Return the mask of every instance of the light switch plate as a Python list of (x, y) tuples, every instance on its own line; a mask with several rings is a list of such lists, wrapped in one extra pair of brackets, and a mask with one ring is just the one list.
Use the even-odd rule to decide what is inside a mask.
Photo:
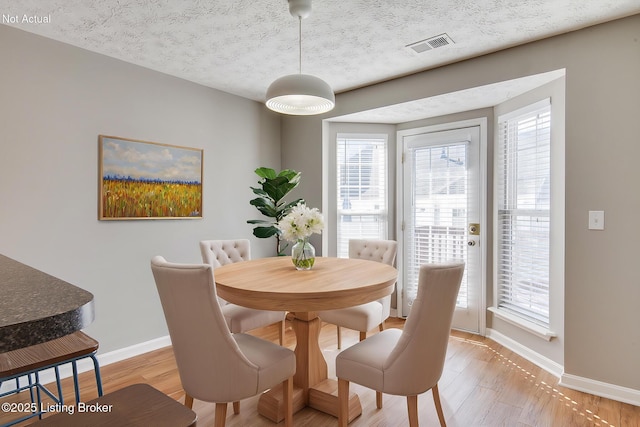
[(589, 211), (589, 230), (604, 230), (604, 211)]

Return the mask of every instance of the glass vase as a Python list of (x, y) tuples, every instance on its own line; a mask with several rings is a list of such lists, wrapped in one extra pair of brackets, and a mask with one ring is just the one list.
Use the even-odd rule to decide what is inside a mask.
[(313, 267), (315, 260), (315, 248), (309, 243), (307, 239), (300, 239), (293, 245), (292, 250), (292, 261), (297, 270), (309, 270)]

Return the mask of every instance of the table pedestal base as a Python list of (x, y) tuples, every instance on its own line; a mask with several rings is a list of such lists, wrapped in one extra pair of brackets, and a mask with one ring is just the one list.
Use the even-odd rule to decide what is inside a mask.
[[(309, 389), (309, 406), (321, 411), (329, 414), (337, 418), (339, 410), (338, 389), (338, 382), (332, 379), (328, 379)], [(350, 391), (348, 405), (348, 423), (362, 414), (362, 407), (358, 395)]]
[[(259, 414), (267, 418), (275, 423), (278, 423), (284, 419), (284, 410), (282, 384), (281, 384), (263, 393), (259, 399), (257, 410)], [(303, 388), (294, 387), (292, 399), (293, 399), (293, 413), (296, 413), (305, 407)]]
[[(294, 413), (308, 406), (338, 418), (339, 405), (337, 380), (327, 378), (327, 365), (319, 345), (319, 339), (322, 323), (316, 312), (298, 312), (290, 314), (293, 329), (296, 335), (297, 344), (295, 349), (296, 361), (296, 372), (294, 376), (293, 409)], [(258, 405), (258, 413), (276, 423), (284, 419), (282, 386), (278, 385), (267, 392), (260, 397)], [(359, 416), (363, 411), (357, 394), (350, 392), (349, 401), (349, 422)]]
[[(337, 391), (338, 387), (336, 380), (328, 379), (309, 389), (308, 406), (338, 418), (339, 403)], [(276, 423), (284, 420), (284, 409), (283, 402), (282, 385), (279, 385), (263, 393), (259, 400), (257, 409), (259, 414)], [(349, 414), (348, 421), (349, 423), (363, 413), (358, 395), (354, 392), (350, 392), (349, 399)], [(303, 388), (294, 387), (293, 396), (293, 413), (296, 413), (305, 407)]]

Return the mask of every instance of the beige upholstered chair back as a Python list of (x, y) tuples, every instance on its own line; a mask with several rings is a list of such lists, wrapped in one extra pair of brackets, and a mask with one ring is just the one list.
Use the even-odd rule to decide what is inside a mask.
[(378, 240), (356, 239), (351, 239), (349, 242), (349, 258), (353, 258), (369, 260), (379, 262), (393, 266), (395, 261), (397, 250), (397, 242), (392, 240)]
[(151, 260), (151, 267), (158, 291), (169, 331), (181, 381), (184, 389), (189, 395), (197, 399), (212, 402), (222, 402), (235, 401), (258, 392), (257, 376), (257, 367), (246, 358), (229, 331), (216, 297), (213, 269), (210, 265), (196, 265), (169, 263), (163, 257), (157, 256)]
[[(383, 263), (394, 267), (397, 251), (397, 242), (392, 240), (357, 239), (351, 239), (349, 242), (349, 258), (370, 260)], [(386, 319), (390, 316), (391, 304), (391, 294), (378, 300), (379, 303), (382, 304), (382, 319)]]
[(384, 376), (385, 392), (393, 394), (408, 395), (416, 395), (424, 392), (435, 386), (442, 374), (455, 306), (464, 270), (464, 264), (435, 265), (427, 264), (420, 267), (418, 291), (400, 338), (396, 346), (385, 363)]
[(213, 266), (213, 268), (232, 263), (251, 259), (250, 250), (250, 242), (246, 239), (239, 239), (237, 240), (204, 240), (199, 243), (201, 251), (203, 262), (207, 263)]

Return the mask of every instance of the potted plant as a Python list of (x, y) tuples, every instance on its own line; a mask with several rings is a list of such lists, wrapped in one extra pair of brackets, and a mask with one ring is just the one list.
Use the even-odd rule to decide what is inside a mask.
[(288, 169), (283, 170), (277, 174), (274, 169), (264, 167), (260, 167), (254, 171), (260, 178), (259, 183), (261, 187), (250, 187), (257, 197), (251, 200), (250, 204), (256, 207), (260, 212), (272, 220), (264, 220), (260, 219), (250, 220), (246, 223), (258, 225), (253, 230), (253, 235), (259, 238), (266, 238), (275, 237), (276, 241), (276, 250), (278, 255), (283, 255), (288, 245), (281, 247), (281, 232), (277, 227), (277, 223), (285, 217), (290, 211), (295, 206), (299, 203), (304, 203), (304, 199), (300, 198), (288, 203), (284, 200), (285, 196), (299, 184), (301, 173)]

